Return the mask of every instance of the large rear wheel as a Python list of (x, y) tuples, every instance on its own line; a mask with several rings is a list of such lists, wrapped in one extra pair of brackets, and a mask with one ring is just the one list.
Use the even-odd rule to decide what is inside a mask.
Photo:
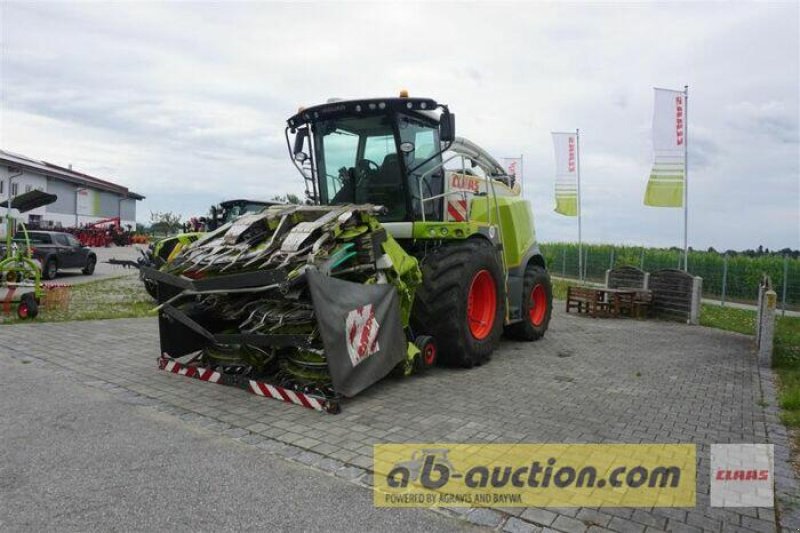
[(415, 332), (432, 335), (437, 341), (439, 360), (445, 363), (469, 368), (480, 364), (489, 359), (499, 340), (503, 327), (505, 298), (502, 271), (497, 256), (490, 242), (480, 239), (472, 239), (444, 244), (426, 256), (422, 263), (423, 285), (417, 291), (411, 320)]
[(540, 339), (545, 333), (548, 327), (552, 311), (552, 288), (549, 276), (545, 269), (536, 265), (529, 265), (526, 270), (523, 286), (522, 303), (522, 321), (511, 325), (506, 330), (509, 337), (519, 340), (532, 341)]

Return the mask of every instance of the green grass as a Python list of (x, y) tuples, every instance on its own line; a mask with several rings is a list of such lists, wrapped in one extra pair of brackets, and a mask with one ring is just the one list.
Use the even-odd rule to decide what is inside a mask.
[(39, 316), (35, 319), (20, 320), (14, 315), (7, 317), (0, 317), (0, 324), (10, 324), (108, 319), (156, 316), (152, 311), (156, 304), (147, 294), (137, 276), (127, 276), (95, 281), (83, 284), (75, 285), (70, 289), (71, 295), (69, 308), (65, 311), (48, 311), (45, 305), (40, 310)]
[(557, 279), (551, 278), (552, 287), (553, 299), (560, 300), (566, 300), (567, 294), (567, 289), (570, 284), (575, 284), (575, 281), (570, 282), (566, 280), (561, 279)]
[[(800, 428), (800, 317), (786, 317), (778, 316), (774, 341), (773, 364), (779, 380), (778, 403), (782, 409), (781, 418), (785, 426), (793, 428)], [(701, 315), (701, 325), (752, 335), (755, 331), (756, 311), (731, 308), (703, 304)]]
[(755, 331), (755, 327), (756, 315), (755, 311), (714, 305), (702, 304), (700, 320), (701, 325), (750, 335), (754, 335)]

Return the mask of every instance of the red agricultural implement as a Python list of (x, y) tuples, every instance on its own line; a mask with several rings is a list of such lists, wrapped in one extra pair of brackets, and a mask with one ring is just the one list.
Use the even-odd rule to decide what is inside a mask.
[(67, 230), (74, 235), (79, 240), (82, 245), (92, 247), (106, 247), (112, 244), (119, 246), (126, 246), (132, 243), (131, 236), (131, 232), (124, 230), (121, 226), (121, 222), (119, 217), (111, 217), (87, 224), (79, 228), (71, 228)]

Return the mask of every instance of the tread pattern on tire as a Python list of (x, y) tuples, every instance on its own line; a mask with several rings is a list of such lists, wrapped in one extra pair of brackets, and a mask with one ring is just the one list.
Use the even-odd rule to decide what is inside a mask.
[[(512, 339), (526, 341), (534, 341), (543, 337), (548, 327), (552, 312), (552, 285), (547, 271), (543, 268), (537, 265), (530, 265), (526, 268), (523, 286), (522, 315), (524, 316), (522, 321), (511, 325), (506, 328), (506, 335)], [(528, 317), (527, 303), (530, 298), (530, 293), (537, 282), (545, 285), (547, 310), (544, 320), (540, 326), (534, 327), (531, 323)]]
[[(469, 368), (488, 360), (502, 335), (505, 312), (505, 298), (502, 271), (496, 254), (491, 244), (483, 239), (470, 239), (441, 245), (426, 256), (422, 262), (423, 284), (417, 291), (411, 321), (415, 332), (432, 335), (436, 341), (440, 360), (445, 363)], [(467, 296), (474, 274), (483, 269), (489, 270), (495, 280), (497, 291), (497, 310), (493, 331), (484, 339), (479, 341), (472, 337), (466, 317)]]

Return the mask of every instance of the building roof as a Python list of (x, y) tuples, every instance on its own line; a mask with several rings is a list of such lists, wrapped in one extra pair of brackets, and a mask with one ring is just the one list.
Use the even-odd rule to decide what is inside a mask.
[(18, 168), (56, 178), (82, 186), (89, 187), (118, 194), (136, 200), (142, 200), (146, 197), (132, 191), (125, 187), (102, 179), (43, 161), (34, 160), (22, 155), (0, 150), (0, 164), (13, 168)]

